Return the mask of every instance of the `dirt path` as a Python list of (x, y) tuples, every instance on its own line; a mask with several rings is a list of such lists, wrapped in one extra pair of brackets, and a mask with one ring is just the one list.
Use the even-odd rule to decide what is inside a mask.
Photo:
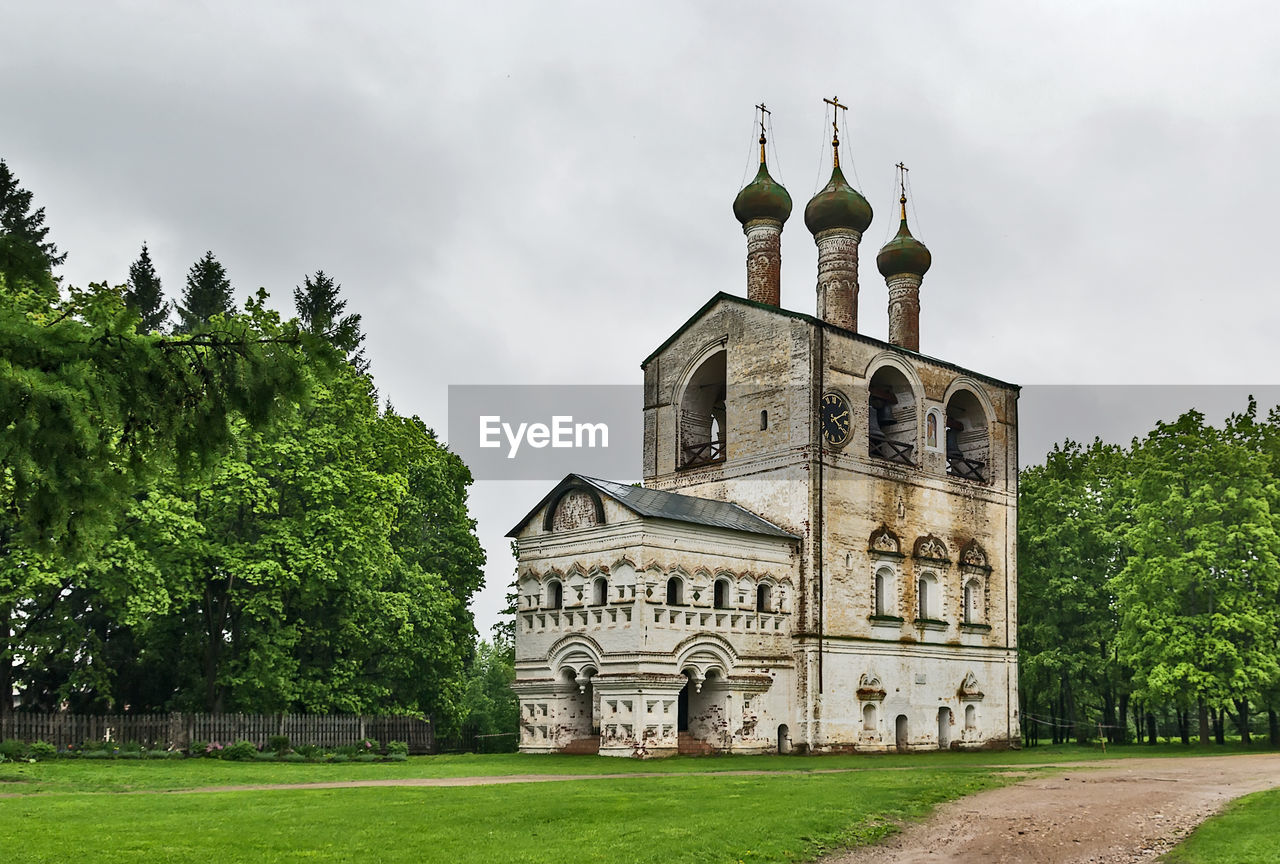
[(1130, 759), (1099, 763), (973, 795), (939, 807), (931, 817), (876, 846), (825, 857), (821, 864), (917, 864), (921, 862), (956, 864), (1072, 864), (1076, 862), (1119, 864), (1154, 861), (1232, 798), (1280, 785), (1280, 754), (1213, 757)]

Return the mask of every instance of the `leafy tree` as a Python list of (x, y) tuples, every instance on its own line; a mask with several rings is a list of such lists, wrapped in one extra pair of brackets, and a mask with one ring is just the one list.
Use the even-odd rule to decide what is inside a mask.
[[(1115, 625), (1108, 577), (1116, 571), (1119, 552), (1114, 534), (1115, 469), (1121, 462), (1119, 449), (1096, 441), (1086, 448), (1070, 440), (1050, 451), (1043, 465), (1025, 469), (1020, 482), (1019, 521), (1019, 639), (1022, 655), (1023, 713), (1044, 715), (1073, 728), (1048, 727), (1055, 742), (1066, 739), (1072, 732), (1082, 740), (1090, 736), (1103, 716), (1089, 717), (1090, 704), (1096, 699), (1109, 726), (1115, 726), (1115, 691), (1126, 676), (1116, 668), (1113, 649)], [(1025, 723), (1027, 736), (1033, 740), (1038, 731), (1034, 720)]]
[(1256, 404), (1251, 400), (1246, 412), (1232, 416), (1221, 430), (1205, 424), (1201, 413), (1189, 411), (1172, 424), (1161, 423), (1132, 452), (1129, 491), (1134, 522), (1125, 534), (1132, 553), (1114, 581), (1120, 615), (1119, 638), (1122, 652), (1134, 669), (1137, 692), (1147, 698), (1193, 705), (1199, 713), (1201, 741), (1207, 743), (1210, 711), (1228, 704), (1240, 711), (1247, 729), (1248, 701), (1280, 679), (1275, 637), (1280, 633), (1280, 531), (1280, 495), (1269, 456), (1257, 448)]
[(140, 317), (138, 328), (142, 333), (162, 330), (170, 314), (170, 304), (164, 300), (160, 279), (155, 270), (145, 242), (138, 258), (130, 267), (127, 287), (124, 294), (125, 304)]
[[(222, 332), (177, 338), (137, 333), (120, 291), (96, 285), (60, 301), (24, 280), (12, 284), (0, 275), (0, 417), (8, 418), (0, 442), (0, 557), (6, 577), (0, 582), (0, 693), (9, 692), (13, 664), (20, 642), (31, 652), (36, 631), (48, 634), (49, 617), (62, 614), (61, 597), (92, 596), (75, 592), (119, 527), (120, 516), (147, 484), (168, 470), (190, 469), (213, 460), (231, 443), (233, 421), (259, 425), (279, 410), (280, 397), (300, 394), (304, 385), (299, 334), (286, 327), (265, 336), (247, 320), (231, 321)], [(0, 698), (0, 712), (8, 709), (8, 701)]]
[(511, 686), (514, 681), (514, 651), (511, 643), (481, 641), (477, 647), (475, 658), (469, 666), (463, 703), (466, 715), (463, 727), (464, 737), (476, 737), (478, 751), (483, 752), (511, 752), (518, 748), (519, 703)]
[[(406, 711), (433, 715), (442, 729), (456, 728), (462, 718), (465, 668), (473, 654), (475, 633), (467, 602), (480, 583), (483, 556), (465, 505), (470, 472), (419, 420), (378, 411), (371, 381), (348, 360), (361, 340), (332, 341), (335, 333), (359, 333), (327, 277), (308, 281), (316, 292), (305, 329), (265, 309), (265, 291), (235, 314), (222, 267), (209, 254), (192, 268), (182, 311), (184, 334), (139, 333), (122, 288), (95, 285), (62, 298), (46, 268), (35, 280), (0, 272), (0, 606), (0, 695), (20, 684), (28, 707), (168, 709)], [(224, 316), (216, 331), (200, 329), (214, 315)], [(142, 277), (129, 295), (140, 308)]]
[(180, 320), (176, 330), (180, 333), (190, 333), (202, 327), (217, 315), (228, 315), (234, 311), (232, 288), (223, 266), (216, 259), (210, 250), (189, 269), (181, 302), (177, 307)]
[[(59, 664), (51, 682), (28, 681), (29, 692), (49, 693), (51, 705), (77, 683), (71, 700), (102, 707), (128, 704), (139, 710), (414, 712), (431, 715), (443, 731), (455, 728), (462, 718), (465, 668), (475, 638), (466, 604), (475, 589), (483, 558), (465, 510), (465, 468), (417, 420), (379, 415), (368, 380), (345, 363), (329, 374), (312, 371), (308, 400), (286, 409), (267, 427), (236, 424), (233, 445), (211, 474), (170, 475), (130, 509), (120, 536), (86, 584), (48, 588), (76, 601), (56, 605), (76, 622), (50, 619), (43, 656), (53, 657), (59, 644), (80, 646)], [(459, 487), (437, 487), (439, 478), (463, 479), (461, 506), (443, 504)], [(464, 553), (442, 553), (436, 543), (461, 535)], [(104, 621), (82, 611), (89, 609), (107, 610)]]
[(361, 316), (357, 314), (342, 315), (346, 307), (346, 301), (340, 298), (341, 287), (329, 276), (319, 269), (314, 275), (305, 277), (303, 286), (295, 288), (294, 297), (296, 310), (303, 327), (312, 334), (326, 339), (346, 356), (348, 360), (362, 373), (367, 372), (368, 363), (363, 350), (364, 335), (360, 328)]
[(0, 158), (0, 274), (4, 274), (11, 282), (25, 281), (29, 283), (42, 284), (49, 282), (49, 271), (65, 261), (66, 253), (60, 253), (55, 245), (47, 239), (49, 228), (44, 224), (45, 216), (44, 208), (31, 209), (32, 193), (22, 188), (4, 160)]

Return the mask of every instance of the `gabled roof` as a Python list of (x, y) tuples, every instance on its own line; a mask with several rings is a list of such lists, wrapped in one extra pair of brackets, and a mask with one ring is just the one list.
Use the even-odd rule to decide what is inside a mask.
[(515, 537), (538, 512), (558, 498), (563, 491), (572, 486), (585, 486), (611, 498), (640, 517), (690, 523), (760, 535), (797, 540), (802, 538), (771, 523), (735, 504), (613, 482), (571, 473), (534, 507), (506, 536)]
[(876, 347), (919, 358), (928, 362), (1010, 390), (1021, 390), (1020, 386), (960, 366), (956, 364), (840, 327), (810, 315), (789, 310), (719, 291), (688, 319), (640, 364), (642, 369), (646, 368), (652, 361), (712, 308), (720, 302), (727, 302), (759, 309), (808, 323)]

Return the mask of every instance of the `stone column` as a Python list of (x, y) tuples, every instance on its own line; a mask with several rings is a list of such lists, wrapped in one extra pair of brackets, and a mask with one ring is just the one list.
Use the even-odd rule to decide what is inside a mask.
[(886, 279), (888, 290), (889, 343), (915, 351), (919, 351), (919, 315), (920, 311), (919, 294), (922, 279), (919, 275), (903, 273), (891, 276)]
[(820, 231), (815, 237), (818, 253), (817, 316), (826, 322), (857, 333), (858, 263), (858, 248), (862, 232), (849, 228), (836, 227)]
[(749, 300), (774, 306), (780, 306), (780, 239), (782, 223), (769, 219), (756, 219), (748, 222), (743, 228), (747, 241), (747, 296)]

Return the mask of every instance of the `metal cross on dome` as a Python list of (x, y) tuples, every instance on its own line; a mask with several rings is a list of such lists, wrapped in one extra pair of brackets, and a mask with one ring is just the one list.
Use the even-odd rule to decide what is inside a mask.
[(833, 137), (832, 141), (833, 153), (833, 163), (834, 167), (839, 167), (839, 160), (838, 149), (839, 145), (838, 130), (838, 120), (839, 116), (838, 112), (842, 109), (847, 111), (848, 106), (839, 103), (838, 96), (835, 96), (831, 99), (823, 99), (824, 103), (831, 105), (833, 109)]

